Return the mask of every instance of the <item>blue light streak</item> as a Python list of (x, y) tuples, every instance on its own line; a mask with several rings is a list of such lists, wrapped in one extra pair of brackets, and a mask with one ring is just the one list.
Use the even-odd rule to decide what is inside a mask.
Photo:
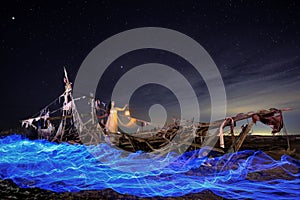
[[(137, 163), (141, 166), (149, 167), (152, 159), (143, 158), (143, 152), (131, 153), (128, 157), (122, 157), (121, 151), (113, 148), (106, 144), (101, 144), (96, 147), (89, 147), (92, 151), (97, 152), (98, 157), (93, 156), (84, 145), (57, 144), (42, 140), (31, 141), (23, 138), (19, 135), (13, 135), (0, 139), (0, 179), (11, 179), (19, 186), (25, 188), (36, 187), (57, 192), (75, 192), (83, 190), (101, 190), (109, 188), (123, 194), (130, 194), (143, 197), (164, 196), (162, 197), (177, 196), (200, 192), (207, 189), (222, 197), (232, 199), (269, 199), (273, 198), (280, 199), (296, 199), (300, 197), (300, 161), (286, 155), (282, 156), (281, 160), (277, 161), (261, 151), (244, 151), (215, 158), (190, 158), (195, 152), (189, 152), (180, 156), (170, 153), (166, 159), (177, 157), (177, 161), (162, 169), (145, 172), (124, 172), (110, 166), (119, 166), (124, 167)], [(99, 158), (107, 158), (105, 163), (100, 162)]]

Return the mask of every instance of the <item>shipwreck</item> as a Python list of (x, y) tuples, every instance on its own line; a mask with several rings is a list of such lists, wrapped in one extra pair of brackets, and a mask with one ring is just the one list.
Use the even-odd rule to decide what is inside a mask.
[[(292, 110), (288, 108), (281, 109), (271, 108), (267, 110), (260, 110), (256, 112), (240, 113), (234, 116), (208, 123), (188, 121), (189, 120), (174, 120), (174, 123), (168, 125), (159, 130), (145, 131), (139, 131), (135, 133), (117, 132), (112, 132), (107, 128), (103, 122), (103, 118), (110, 116), (109, 110), (101, 108), (102, 112), (99, 116), (99, 108), (97, 108), (97, 101), (92, 94), (88, 97), (73, 98), (72, 91), (72, 85), (65, 70), (65, 75), (64, 79), (65, 87), (65, 91), (56, 99), (31, 118), (22, 120), (22, 127), (27, 129), (26, 136), (33, 139), (45, 139), (56, 143), (67, 142), (73, 144), (98, 144), (102, 142), (106, 142), (119, 148), (132, 152), (140, 151), (147, 152), (153, 152), (158, 151), (163, 154), (172, 150), (176, 150), (181, 153), (192, 150), (199, 149), (207, 145), (213, 144), (212, 149), (216, 152), (220, 154), (239, 151), (246, 137), (251, 133), (253, 125), (258, 121), (270, 127), (273, 136), (283, 130), (286, 139), (288, 151), (290, 149), (289, 139), (284, 125), (282, 112)], [(89, 97), (89, 104), (92, 110), (89, 114), (90, 118), (87, 122), (83, 122), (82, 117), (77, 110), (75, 102)], [(148, 122), (131, 117), (127, 109), (123, 117), (127, 117), (132, 123), (140, 123), (147, 124)], [(248, 123), (242, 126), (237, 133), (236, 128), (236, 123), (246, 119)], [(60, 101), (58, 109), (50, 110), (51, 105), (56, 104)], [(229, 127), (229, 131), (224, 131), (225, 127)], [(210, 134), (210, 130), (215, 131)]]

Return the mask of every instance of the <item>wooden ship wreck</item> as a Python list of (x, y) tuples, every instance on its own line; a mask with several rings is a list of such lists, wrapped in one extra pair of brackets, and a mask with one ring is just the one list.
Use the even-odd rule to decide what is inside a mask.
[[(272, 108), (267, 110), (260, 110), (256, 112), (241, 113), (234, 116), (209, 123), (195, 122), (185, 120), (177, 120), (163, 128), (157, 131), (148, 131), (132, 133), (120, 132), (110, 132), (105, 126), (103, 122), (103, 118), (109, 116), (109, 110), (101, 108), (105, 116), (98, 115), (97, 110), (97, 106), (95, 98), (91, 94), (88, 100), (91, 108), (89, 115), (90, 119), (84, 123), (81, 116), (77, 110), (75, 102), (84, 99), (88, 99), (85, 96), (78, 98), (73, 98), (72, 93), (72, 84), (69, 80), (65, 69), (65, 75), (64, 79), (65, 85), (65, 91), (54, 101), (44, 108), (36, 115), (28, 119), (22, 120), (22, 126), (28, 130), (26, 136), (33, 139), (45, 139), (54, 142), (67, 142), (73, 144), (77, 144), (96, 145), (102, 142), (106, 142), (112, 145), (130, 152), (142, 151), (145, 152), (158, 152), (162, 154), (172, 151), (177, 151), (181, 153), (192, 150), (199, 149), (205, 146), (212, 146), (213, 151), (222, 154), (229, 152), (237, 152), (241, 147), (245, 139), (251, 132), (253, 126), (258, 120), (269, 127), (270, 125), (273, 134), (279, 133), (284, 127), (282, 112), (290, 110), (289, 108), (279, 109)], [(242, 126), (238, 133), (234, 131), (237, 121), (247, 120), (249, 122)], [(50, 107), (58, 101), (63, 101), (61, 106), (57, 109), (51, 111)], [(128, 112), (126, 116), (130, 120), (136, 122), (143, 122), (128, 115)], [(288, 136), (285, 131), (287, 139), (287, 145), (289, 149), (289, 143)], [(226, 126), (230, 129), (225, 131)]]

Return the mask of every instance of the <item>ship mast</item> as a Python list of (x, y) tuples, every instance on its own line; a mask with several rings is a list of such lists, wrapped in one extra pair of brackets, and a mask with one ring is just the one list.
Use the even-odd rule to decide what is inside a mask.
[[(67, 120), (68, 113), (71, 108), (72, 94), (71, 96), (72, 88), (72, 83), (69, 81), (66, 69), (64, 66), (64, 76), (65, 90), (63, 94), (60, 96), (64, 98), (62, 113), (62, 119), (56, 134), (52, 141), (55, 141), (60, 134), (60, 141), (62, 141), (65, 131), (66, 124)], [(69, 100), (70, 98), (70, 102)]]

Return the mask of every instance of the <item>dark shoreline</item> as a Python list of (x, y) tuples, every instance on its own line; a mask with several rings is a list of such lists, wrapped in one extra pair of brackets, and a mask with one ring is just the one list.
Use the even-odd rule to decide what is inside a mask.
[(38, 188), (21, 188), (16, 185), (12, 180), (0, 180), (0, 194), (1, 198), (6, 199), (43, 199), (41, 198), (47, 199), (51, 199), (55, 200), (62, 199), (66, 200), (71, 199), (121, 199), (126, 200), (124, 199), (141, 200), (151, 200), (158, 199), (171, 200), (176, 199), (180, 200), (197, 199), (201, 200), (202, 199), (210, 199), (221, 200), (225, 198), (223, 198), (216, 195), (212, 192), (208, 190), (205, 190), (199, 193), (185, 195), (180, 197), (149, 197), (145, 198), (127, 194), (121, 194), (111, 189), (99, 190), (89, 190), (77, 192), (70, 192), (58, 193), (51, 191)]

